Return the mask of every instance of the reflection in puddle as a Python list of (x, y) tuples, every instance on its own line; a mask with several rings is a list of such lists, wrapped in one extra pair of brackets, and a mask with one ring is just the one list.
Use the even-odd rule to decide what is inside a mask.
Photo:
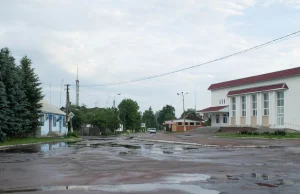
[(69, 145), (64, 142), (58, 142), (60, 143), (46, 144), (39, 144), (23, 146), (18, 146), (9, 148), (4, 150), (0, 150), (0, 153), (33, 153), (46, 152), (61, 148), (65, 147), (69, 147), (67, 146)]
[(178, 175), (171, 176), (166, 178), (166, 183), (173, 183), (177, 184), (187, 182), (201, 181), (205, 181), (211, 178), (209, 177), (211, 176), (204, 174), (176, 174)]
[(181, 183), (185, 183), (197, 181), (205, 181), (211, 177), (204, 174), (177, 174), (166, 178), (161, 182), (154, 183), (138, 184), (133, 184), (111, 185), (97, 185), (65, 186), (44, 186), (36, 188), (12, 189), (0, 190), (0, 193), (13, 193), (26, 192), (49, 191), (58, 191), (69, 190), (80, 191), (84, 190), (95, 191), (115, 192), (128, 193), (136, 193), (154, 191), (158, 191), (163, 189), (172, 190), (183, 191), (184, 193), (197, 194), (199, 193), (204, 194), (218, 194), (221, 192), (214, 190), (204, 189), (201, 187), (196, 185), (178, 184)]
[(214, 190), (204, 189), (202, 187), (194, 185), (187, 185), (169, 184), (151, 183), (148, 183), (144, 184), (137, 184), (115, 185), (110, 185), (94, 186), (90, 185), (86, 186), (45, 186), (38, 188), (16, 189), (0, 190), (0, 193), (19, 193), (30, 192), (30, 193), (42, 191), (61, 191), (65, 190), (84, 191), (100, 191), (111, 192), (132, 193), (136, 193), (154, 191), (158, 191), (164, 189), (173, 190), (177, 190), (192, 194), (219, 194), (219, 191)]

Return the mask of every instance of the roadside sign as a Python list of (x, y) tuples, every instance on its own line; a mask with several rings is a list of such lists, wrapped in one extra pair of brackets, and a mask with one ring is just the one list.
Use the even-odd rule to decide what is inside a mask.
[(71, 119), (75, 116), (74, 113), (70, 112), (68, 116), (69, 116), (70, 120)]

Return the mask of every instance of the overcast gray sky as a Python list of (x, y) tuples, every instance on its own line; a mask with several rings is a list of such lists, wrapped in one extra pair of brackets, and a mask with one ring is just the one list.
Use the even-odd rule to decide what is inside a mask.
[[(80, 85), (99, 84), (105, 84), (131, 80), (167, 72), (197, 64), (239, 51), (300, 29), (300, 0), (153, 0), (53, 0), (0, 0), (0, 47), (8, 47), (18, 60), (25, 55), (32, 59), (34, 67), (41, 80), (46, 99), (50, 102), (50, 83), (52, 86), (51, 103), (60, 106), (61, 80), (65, 84), (75, 84), (77, 65), (79, 69)], [(97, 101), (98, 107), (112, 106), (112, 98), (107, 96), (122, 93), (116, 98), (118, 103), (124, 98), (131, 98), (139, 103), (142, 112), (150, 106), (156, 111), (160, 109), (167, 104), (172, 104), (176, 109), (176, 114), (180, 115), (182, 111), (182, 105), (181, 98), (175, 94), (182, 91), (190, 93), (186, 96), (186, 108), (193, 108), (195, 104), (195, 90), (197, 96), (196, 100), (197, 110), (210, 106), (210, 92), (206, 90), (210, 84), (222, 81), (289, 68), (300, 66), (300, 36), (251, 52), (225, 60), (163, 77), (140, 82), (110, 87), (80, 87), (80, 102), (92, 108)], [(75, 103), (75, 87), (71, 87), (71, 100)], [(65, 104), (65, 93), (63, 89), (61, 105)]]

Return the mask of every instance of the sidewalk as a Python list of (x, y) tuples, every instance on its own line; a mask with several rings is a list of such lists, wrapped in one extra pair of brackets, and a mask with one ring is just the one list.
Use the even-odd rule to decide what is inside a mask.
[(207, 133), (192, 132), (176, 133), (165, 133), (163, 132), (152, 135), (146, 133), (142, 133), (138, 134), (134, 137), (135, 140), (144, 141), (148, 141), (166, 143), (180, 144), (193, 145), (205, 147), (246, 147), (250, 148), (277, 147), (300, 147), (300, 139), (286, 139), (282, 140), (278, 139), (274, 139), (242, 138), (218, 137), (217, 137), (215, 132)]

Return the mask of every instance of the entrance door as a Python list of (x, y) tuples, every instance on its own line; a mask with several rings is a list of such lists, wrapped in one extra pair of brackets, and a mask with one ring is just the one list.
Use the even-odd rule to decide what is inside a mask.
[(63, 132), (62, 131), (62, 120), (60, 118), (59, 123), (59, 133)]
[(50, 117), (49, 120), (49, 132), (52, 132), (52, 117)]

